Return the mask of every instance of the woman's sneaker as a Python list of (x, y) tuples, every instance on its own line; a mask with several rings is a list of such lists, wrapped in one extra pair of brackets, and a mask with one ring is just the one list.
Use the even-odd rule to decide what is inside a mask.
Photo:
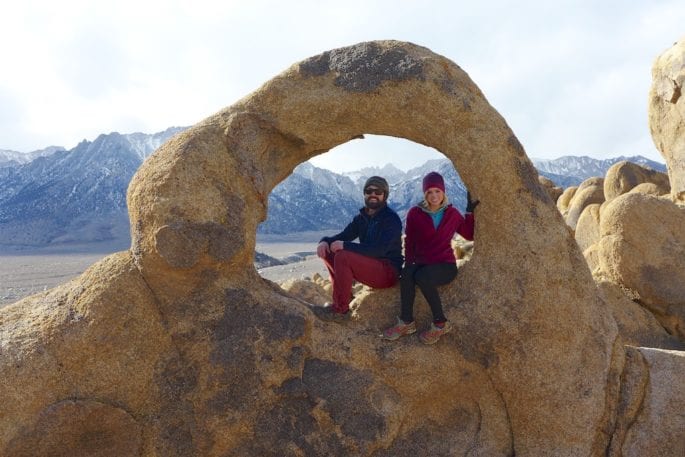
[(423, 343), (428, 344), (433, 344), (437, 342), (444, 334), (448, 333), (453, 329), (449, 321), (446, 321), (443, 327), (439, 327), (432, 323), (429, 329), (423, 331), (419, 334), (419, 338)]
[(399, 318), (397, 318), (397, 322), (395, 325), (384, 330), (381, 337), (386, 340), (393, 341), (398, 339), (402, 336), (412, 334), (416, 332), (416, 326), (414, 321), (408, 324), (403, 321)]

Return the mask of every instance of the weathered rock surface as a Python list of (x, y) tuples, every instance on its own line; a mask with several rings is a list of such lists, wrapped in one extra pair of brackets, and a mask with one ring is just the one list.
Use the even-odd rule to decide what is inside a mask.
[(106, 457), (111, 456), (132, 457), (141, 456), (142, 433), (140, 425), (126, 411), (111, 405), (104, 404), (91, 400), (65, 400), (47, 408), (40, 413), (36, 422), (28, 433), (18, 435), (8, 446), (5, 455), (15, 457), (56, 456), (62, 457), (81, 456)]
[(668, 175), (627, 161), (621, 161), (610, 167), (605, 176), (603, 189), (605, 200), (609, 201), (618, 196), (628, 192), (638, 185), (645, 183), (651, 183), (659, 189), (658, 194), (660, 195), (670, 193), (670, 187)]
[(331, 301), (331, 294), (322, 285), (310, 280), (298, 279), (290, 279), (280, 284), (281, 288), (297, 298), (301, 299), (310, 304), (315, 304), (320, 305)]
[(642, 456), (685, 455), (685, 414), (685, 391), (682, 374), (685, 370), (685, 351), (671, 351), (649, 348), (628, 348), (619, 406), (620, 418), (617, 422), (609, 456), (642, 457)]
[(603, 208), (600, 221), (599, 268), (611, 280), (629, 291), (633, 298), (651, 311), (669, 332), (685, 340), (685, 230), (685, 208), (665, 199), (638, 193), (627, 193), (607, 203)]
[(669, 192), (664, 192), (663, 187), (653, 183), (641, 183), (636, 186), (629, 191), (635, 193), (641, 193), (654, 196), (661, 196)]
[(654, 143), (666, 161), (670, 182), (672, 199), (677, 202), (685, 203), (685, 99), (683, 95), (683, 89), (685, 85), (685, 36), (655, 59), (652, 70), (652, 84), (649, 95), (649, 125)]
[(569, 202), (567, 211), (565, 213), (565, 220), (569, 227), (575, 229), (579, 218), (584, 209), (589, 205), (598, 203), (600, 204), (605, 201), (604, 192), (604, 178), (600, 177), (589, 178), (579, 185)]
[(565, 189), (556, 201), (557, 208), (564, 218), (565, 219), (568, 213), (569, 206), (575, 194), (578, 189), (578, 186), (572, 186)]
[(597, 282), (600, 294), (605, 304), (612, 314), (617, 323), (619, 334), (624, 344), (632, 346), (646, 347), (677, 350), (681, 351), (685, 350), (685, 341), (680, 340), (675, 336), (668, 333), (651, 312), (628, 297), (619, 285), (606, 280), (599, 279)]
[[(598, 265), (599, 246), (594, 246), (600, 239), (600, 219), (607, 202), (625, 193), (632, 192), (655, 196), (665, 195), (671, 191), (667, 175), (643, 166), (626, 161), (622, 161), (613, 165), (608, 169), (603, 181), (603, 192), (599, 191), (598, 185), (600, 181), (595, 177), (581, 184), (579, 188), (568, 193), (569, 199), (564, 217), (572, 222), (572, 217), (571, 207), (575, 210), (582, 208), (575, 226), (574, 236), (593, 272)], [(629, 220), (621, 223), (633, 224)], [(578, 198), (574, 197), (579, 189)], [(587, 203), (593, 200), (597, 203)]]
[[(171, 139), (143, 164), (128, 189), (132, 250), (104, 259), (79, 278), (52, 291), (23, 300), (0, 311), (0, 455), (13, 455), (34, 446), (51, 446), (53, 455), (88, 455), (97, 439), (103, 455), (183, 456), (413, 455), (554, 456), (605, 455), (617, 430), (622, 431), (622, 449), (638, 449), (654, 416), (647, 416), (638, 430), (616, 427), (620, 404), (635, 404), (631, 389), (620, 390), (625, 355), (614, 319), (599, 294), (581, 252), (515, 136), (464, 71), (447, 59), (412, 44), (391, 41), (365, 43), (330, 51), (295, 64), (254, 93)], [(252, 264), (257, 224), (265, 218), (268, 193), (301, 162), (366, 132), (401, 137), (438, 149), (454, 162), (480, 206), (476, 209), (477, 233), (472, 258), (460, 271), (458, 280), (443, 289), (445, 308), (458, 329), (434, 347), (422, 346), (414, 337), (387, 344), (376, 337), (381, 323), (391, 321), (397, 310), (397, 290), (373, 291), (356, 299), (356, 319), (346, 325), (318, 322), (308, 306), (284, 293), (278, 286), (259, 277)], [(659, 410), (665, 390), (655, 383), (646, 404)], [(364, 302), (364, 296), (382, 298), (376, 307)], [(658, 382), (662, 371), (655, 365), (649, 375)], [(134, 438), (126, 447), (118, 440), (123, 434)], [(681, 365), (664, 367), (674, 377)]]
[(600, 229), (599, 231), (601, 205), (598, 203), (594, 203), (585, 207), (578, 218), (574, 234), (576, 241), (583, 252), (585, 252), (588, 248), (599, 240), (600, 236)]
[(552, 180), (544, 176), (540, 175), (538, 178), (539, 182), (548, 193), (553, 202), (556, 202), (561, 195), (565, 191), (560, 187), (555, 185)]

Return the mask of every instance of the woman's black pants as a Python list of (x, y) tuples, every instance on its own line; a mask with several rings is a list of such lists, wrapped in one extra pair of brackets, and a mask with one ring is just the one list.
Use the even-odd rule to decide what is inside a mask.
[(407, 323), (413, 321), (413, 308), (415, 297), (415, 286), (418, 286), (430, 306), (434, 322), (442, 322), (446, 321), (443, 311), (441, 300), (437, 288), (439, 286), (447, 284), (453, 280), (457, 274), (457, 266), (453, 263), (426, 264), (425, 265), (413, 264), (405, 266), (402, 271), (400, 280), (401, 296), (401, 313), (400, 318)]

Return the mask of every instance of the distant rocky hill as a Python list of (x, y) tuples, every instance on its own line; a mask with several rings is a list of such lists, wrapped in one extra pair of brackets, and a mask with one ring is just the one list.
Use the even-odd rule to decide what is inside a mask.
[[(126, 205), (126, 191), (131, 178), (143, 161), (164, 142), (184, 128), (176, 127), (151, 135), (142, 133), (120, 134), (115, 132), (101, 135), (93, 141), (84, 141), (71, 150), (54, 146), (27, 154), (0, 149), (0, 246), (38, 246), (48, 244), (118, 240), (123, 246), (129, 242), (129, 229)], [(381, 168), (369, 167), (353, 172), (340, 174), (304, 163), (295, 168), (292, 174), (275, 188), (269, 196), (269, 210), (267, 220), (259, 226), (258, 233), (279, 234), (317, 230), (338, 230), (357, 213), (362, 204), (362, 185), (370, 175), (380, 175), (387, 178), (391, 185), (390, 204), (403, 218), (411, 206), (421, 199), (421, 178), (430, 171), (439, 171), (446, 179), (447, 192), (452, 202), (463, 211), (466, 201), (466, 188), (449, 159), (437, 159), (405, 172), (390, 164)], [(665, 165), (638, 156), (601, 160), (584, 157), (567, 156), (553, 160), (533, 160), (540, 173), (562, 187), (575, 186), (590, 176), (602, 176), (610, 166), (621, 160), (628, 160), (665, 172)]]

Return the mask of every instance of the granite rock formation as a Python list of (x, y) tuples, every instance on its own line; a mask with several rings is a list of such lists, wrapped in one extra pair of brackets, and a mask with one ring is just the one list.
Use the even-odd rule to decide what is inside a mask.
[(649, 125), (654, 143), (666, 161), (671, 188), (672, 199), (677, 202), (685, 203), (685, 99), (683, 95), (683, 89), (685, 85), (685, 36), (656, 58), (652, 68), (652, 84), (649, 95)]
[[(172, 138), (148, 159), (134, 177), (128, 192), (133, 247), (93, 265), (84, 275), (56, 289), (23, 300), (0, 311), (0, 405), (0, 455), (17, 455), (51, 445), (54, 455), (128, 455), (159, 456), (433, 455), (534, 456), (604, 455), (611, 449), (639, 449), (650, 445), (650, 433), (660, 414), (672, 412), (662, 399), (670, 394), (660, 383), (674, 379), (683, 367), (670, 356), (639, 351), (651, 364), (645, 372), (624, 349), (614, 317), (599, 294), (585, 260), (517, 138), (464, 71), (448, 59), (409, 43), (382, 41), (332, 50), (295, 64), (250, 95)], [(415, 338), (387, 344), (377, 338), (379, 323), (393, 320), (397, 290), (370, 291), (378, 307), (357, 299), (354, 320), (345, 325), (317, 321), (308, 306), (259, 276), (252, 264), (257, 224), (265, 218), (268, 193), (302, 161), (365, 133), (402, 137), (435, 148), (452, 160), (480, 205), (476, 208), (477, 233), (471, 260), (461, 269), (459, 279), (444, 289), (446, 311), (459, 330), (435, 347), (422, 346)], [(121, 436), (133, 437), (125, 447)]]
[(621, 161), (609, 168), (604, 179), (604, 186), (603, 191), (606, 202), (618, 196), (628, 192), (643, 183), (651, 183), (658, 189), (657, 193), (660, 195), (670, 193), (670, 185), (668, 175), (627, 161)]
[(567, 187), (557, 199), (556, 204), (559, 211), (565, 219), (568, 213), (569, 207), (572, 200), (575, 195), (576, 191), (578, 190), (578, 186), (571, 186)]
[(561, 187), (557, 186), (552, 180), (544, 176), (540, 175), (538, 179), (543, 188), (549, 193), (550, 197), (555, 203), (564, 191)]
[(685, 340), (685, 232), (681, 229), (685, 224), (685, 207), (676, 205), (670, 200), (643, 194), (630, 192), (609, 202), (600, 214), (599, 267), (604, 275), (627, 290), (633, 298), (652, 311), (669, 332)]
[[(600, 239), (600, 219), (605, 203), (625, 193), (632, 192), (658, 196), (670, 193), (670, 185), (667, 175), (644, 166), (626, 161), (620, 161), (610, 167), (604, 178), (592, 178), (586, 181), (575, 191), (569, 192), (570, 199), (565, 217), (569, 224), (573, 222), (573, 216), (580, 211), (575, 227), (575, 238), (583, 252), (584, 252)], [(599, 183), (603, 183), (604, 188), (600, 189)], [(588, 187), (593, 189), (589, 192)]]
[(601, 211), (602, 204), (598, 203), (592, 203), (584, 208), (579, 217), (576, 226), (574, 234), (576, 241), (583, 252), (599, 240), (600, 236), (599, 228)]
[(601, 203), (605, 201), (604, 192), (604, 178), (600, 177), (593, 177), (585, 180), (578, 186), (568, 204), (567, 210), (565, 215), (565, 219), (568, 226), (575, 230), (578, 221), (584, 209), (591, 204)]

